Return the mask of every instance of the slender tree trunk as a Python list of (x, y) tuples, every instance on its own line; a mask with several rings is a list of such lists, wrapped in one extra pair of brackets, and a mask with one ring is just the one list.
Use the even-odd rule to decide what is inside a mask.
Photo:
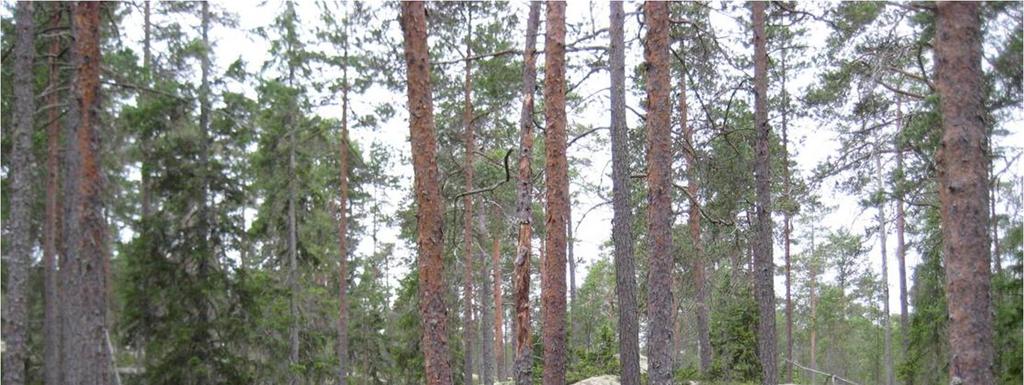
[(514, 259), (513, 297), (515, 313), (514, 320), (514, 361), (513, 376), (516, 385), (532, 385), (531, 370), (533, 365), (531, 339), (531, 312), (529, 300), (532, 227), (532, 171), (531, 166), (533, 147), (533, 123), (534, 91), (536, 80), (536, 42), (541, 2), (535, 1), (530, 4), (524, 49), (523, 85), (522, 94), (523, 99), (519, 124), (520, 130), (516, 209), (516, 217), (518, 225), (518, 235), (515, 261)]
[(783, 188), (784, 200), (787, 206), (783, 209), (784, 219), (784, 243), (786, 299), (786, 333), (787, 337), (786, 354), (786, 383), (793, 383), (793, 325), (792, 282), (791, 246), (792, 218), (791, 210), (788, 206), (792, 204), (791, 189), (791, 178), (789, 164), (788, 139), (788, 121), (789, 99), (788, 91), (786, 87), (786, 68), (787, 51), (783, 47), (781, 62), (781, 73), (782, 103), (781, 114), (782, 119), (783, 171)]
[[(567, 252), (567, 256), (569, 279), (569, 299), (570, 309), (576, 309), (576, 262), (574, 254), (574, 245), (575, 241), (573, 233), (572, 199), (567, 187), (566, 195), (569, 202), (567, 206), (566, 215)], [(575, 320), (568, 320), (570, 329), (569, 336), (579, 343), (579, 337), (574, 326)]]
[[(463, 369), (464, 383), (469, 385), (473, 384), (473, 352), (475, 323), (473, 317), (473, 283), (474, 279), (473, 266), (474, 255), (473, 248), (473, 195), (465, 195), (463, 198), (464, 212), (463, 234), (464, 272), (463, 293), (464, 297), (463, 312), (463, 320), (464, 364)], [(467, 59), (472, 57), (472, 3), (465, 3), (467, 20), (466, 53), (464, 84), (463, 126), (464, 132), (465, 157), (464, 161), (465, 191), (473, 190), (473, 181), (475, 170), (474, 158), (475, 144), (475, 133), (473, 127), (472, 80), (472, 61)]]
[(75, 293), (63, 297), (64, 316), (62, 325), (63, 345), (64, 385), (110, 384), (113, 379), (111, 368), (111, 352), (107, 343), (107, 262), (109, 258), (107, 224), (104, 218), (103, 177), (99, 129), (100, 121), (100, 18), (102, 3), (80, 2), (73, 5), (72, 18), (72, 34), (74, 38), (72, 49), (72, 60), (74, 72), (71, 93), (73, 102), (68, 115), (65, 182), (64, 260), (60, 270), (64, 293)]
[(983, 81), (981, 69), (982, 45), (978, 3), (950, 2), (936, 4), (936, 38), (935, 45), (936, 85), (940, 98), (943, 135), (937, 159), (947, 297), (948, 302), (950, 359), (949, 372), (951, 382), (961, 381), (965, 384), (993, 384), (993, 346), (990, 289), (989, 197), (986, 188), (986, 131), (983, 119)]
[(347, 300), (348, 254), (348, 231), (349, 165), (349, 144), (348, 121), (349, 98), (348, 69), (348, 38), (349, 28), (348, 3), (342, 3), (346, 10), (346, 15), (344, 21), (343, 41), (342, 82), (342, 114), (340, 132), (339, 157), (339, 227), (339, 268), (338, 272), (339, 288), (338, 294), (339, 304), (339, 316), (337, 326), (338, 385), (347, 385), (348, 359), (348, 304)]
[[(883, 202), (879, 203), (878, 209), (879, 231), (879, 238), (882, 261), (881, 268), (882, 291), (883, 297), (883, 312), (882, 316), (884, 339), (884, 353), (883, 358), (885, 370), (885, 380), (887, 385), (892, 385), (896, 382), (893, 368), (892, 345), (892, 334), (890, 318), (888, 278), (887, 243), (887, 218)], [(876, 181), (880, 190), (884, 190), (883, 176), (884, 172), (881, 162), (881, 142), (875, 144), (876, 148), (875, 160), (876, 174)]]
[(507, 376), (504, 351), (504, 332), (503, 328), (504, 322), (504, 311), (502, 289), (502, 281), (500, 251), (500, 244), (498, 236), (494, 236), (492, 240), (492, 251), (491, 260), (492, 268), (494, 315), (494, 352), (496, 364), (496, 378), (500, 381), (504, 380)]
[[(148, 160), (149, 155), (144, 152), (140, 173), (141, 217), (144, 219), (149, 217), (152, 211), (150, 183), (151, 185), (151, 169)], [(143, 14), (144, 18), (143, 29), (144, 34), (143, 47), (143, 65), (148, 75), (147, 81), (152, 81), (153, 70), (152, 65), (151, 32), (152, 27), (151, 20), (151, 5), (148, 0), (143, 3)], [(140, 146), (147, 152), (150, 150), (149, 135), (143, 135)], [(145, 98), (149, 96), (145, 93), (139, 98)]]
[(753, 270), (755, 293), (759, 306), (758, 341), (758, 353), (762, 366), (762, 384), (773, 385), (778, 381), (775, 326), (775, 296), (773, 286), (774, 267), (772, 253), (771, 184), (769, 144), (771, 130), (767, 119), (767, 70), (768, 58), (766, 50), (765, 19), (765, 2), (757, 1), (752, 3), (753, 9), (755, 88), (755, 122), (757, 127), (755, 149), (756, 156), (754, 168), (757, 200), (756, 211), (755, 243), (753, 247), (754, 266)]
[(622, 385), (640, 385), (638, 309), (636, 295), (636, 278), (633, 248), (632, 215), (629, 199), (631, 193), (626, 115), (625, 86), (625, 65), (624, 14), (622, 1), (610, 1), (610, 67), (611, 89), (610, 101), (611, 111), (611, 138), (613, 193), (613, 229), (614, 261), (616, 272), (616, 293), (618, 301), (618, 320), (619, 352), (622, 371), (620, 378)]
[[(299, 322), (299, 312), (298, 305), (300, 290), (298, 281), (297, 244), (296, 196), (294, 176), (296, 168), (295, 149), (296, 144), (295, 131), (293, 127), (289, 127), (288, 134), (288, 169), (289, 177), (287, 189), (287, 235), (288, 275), (289, 299), (289, 365), (292, 369), (298, 366), (300, 357)], [(289, 370), (289, 385), (297, 385), (300, 381), (300, 373), (295, 370)], [(294, 106), (290, 105), (288, 113), (286, 127), (291, 125)], [(293, 73), (291, 68), (287, 85), (292, 86)]]
[[(817, 294), (817, 257), (815, 239), (815, 227), (812, 223), (811, 228), (811, 239), (810, 246), (811, 254), (809, 263), (810, 277), (809, 281), (810, 301), (810, 367), (814, 370), (818, 370), (817, 363), (817, 303), (818, 299)], [(811, 376), (811, 384), (817, 384), (816, 378), (817, 376), (816, 372), (812, 371)]]
[(35, 21), (34, 14), (35, 4), (28, 2), (18, 2), (15, 9), (15, 36), (14, 91), (15, 95), (14, 110), (15, 129), (10, 167), (10, 245), (6, 266), (8, 276), (4, 293), (3, 336), (5, 347), (3, 354), (4, 369), (2, 375), (4, 384), (21, 385), (26, 383), (28, 328), (27, 284), (33, 246), (31, 230), (31, 203), (34, 197), (32, 140), (35, 105), (33, 64), (35, 56)]
[(897, 242), (897, 258), (899, 274), (899, 290), (901, 314), (900, 321), (903, 352), (904, 360), (909, 353), (909, 319), (906, 270), (905, 215), (903, 182), (904, 178), (903, 157), (903, 148), (900, 141), (900, 133), (903, 127), (902, 97), (897, 96), (897, 132), (895, 144), (896, 164), (896, 176), (894, 190), (896, 202), (896, 215), (895, 222)]
[[(481, 268), (478, 273), (480, 281), (479, 289), (480, 293), (480, 307), (479, 318), (481, 362), (480, 366), (481, 372), (480, 380), (483, 385), (493, 385), (494, 381), (495, 362), (494, 341), (494, 329), (485, 321), (493, 318), (492, 298), (490, 277), (491, 273), (487, 270), (489, 257), (481, 249), (478, 255), (481, 262)], [(479, 210), (478, 215), (482, 226), (484, 218), (483, 210)], [(485, 231), (484, 227), (481, 232)]]
[(566, 363), (566, 232), (568, 204), (568, 186), (566, 151), (567, 142), (565, 104), (565, 2), (549, 1), (546, 8), (545, 65), (544, 92), (546, 129), (545, 134), (546, 159), (545, 164), (546, 215), (545, 238), (546, 257), (542, 263), (542, 296), (544, 356), (543, 385), (565, 385)]
[(417, 205), (417, 233), (419, 281), (419, 305), (422, 333), (421, 349), (424, 355), (426, 385), (452, 385), (452, 377), (447, 338), (447, 308), (444, 301), (445, 291), (442, 254), (443, 248), (442, 226), (443, 222), (442, 197), (439, 190), (436, 157), (436, 142), (430, 81), (430, 70), (425, 5), (421, 2), (404, 2), (400, 4), (407, 77), (408, 103), (410, 122), (411, 146), (414, 170), (415, 193)]
[(994, 261), (994, 273), (998, 275), (1002, 273), (1002, 260), (1000, 251), (998, 225), (998, 219), (996, 211), (997, 197), (997, 189), (999, 184), (999, 180), (995, 173), (994, 167), (995, 161), (994, 145), (991, 139), (991, 133), (989, 133), (988, 144), (988, 154), (990, 154), (989, 165), (988, 169), (989, 173), (989, 186), (990, 202), (989, 204), (990, 210), (992, 257)]
[(706, 374), (711, 367), (712, 349), (710, 342), (708, 292), (706, 280), (706, 265), (704, 253), (704, 245), (700, 237), (701, 229), (701, 220), (699, 194), (700, 186), (697, 169), (695, 145), (693, 136), (694, 128), (688, 120), (685, 67), (680, 78), (680, 97), (679, 108), (685, 143), (684, 156), (687, 166), (687, 192), (690, 204), (688, 223), (690, 239), (694, 246), (693, 267), (694, 285), (696, 289), (697, 315), (696, 313), (699, 365), (699, 369), (702, 374)]
[(651, 241), (648, 288), (648, 313), (649, 327), (647, 337), (649, 383), (653, 385), (669, 384), (672, 379), (672, 361), (671, 346), (673, 338), (672, 324), (673, 313), (672, 275), (673, 269), (671, 223), (671, 166), (672, 162), (670, 117), (671, 113), (670, 85), (671, 79), (669, 60), (669, 11), (667, 2), (645, 2), (644, 7), (644, 19), (647, 24), (647, 32), (644, 54), (647, 65), (647, 151), (648, 213), (649, 237)]
[[(45, 230), (43, 250), (44, 303), (44, 374), (44, 384), (49, 385), (60, 385), (62, 380), (61, 353), (61, 313), (59, 284), (57, 265), (61, 228), (60, 212), (63, 204), (58, 198), (60, 178), (61, 151), (60, 146), (60, 112), (58, 108), (50, 108), (47, 117), (47, 167), (45, 217)], [(60, 68), (57, 60), (62, 48), (60, 38), (51, 38), (48, 51), (48, 88), (55, 89), (60, 82)], [(51, 4), (51, 28), (60, 27), (64, 5), (56, 2)], [(47, 98), (47, 105), (56, 106), (59, 102), (59, 94), (53, 91)]]

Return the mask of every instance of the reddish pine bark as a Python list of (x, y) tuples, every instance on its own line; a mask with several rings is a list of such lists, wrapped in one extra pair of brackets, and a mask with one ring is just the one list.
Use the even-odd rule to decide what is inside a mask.
[(752, 3), (754, 59), (755, 111), (756, 138), (755, 143), (755, 163), (754, 168), (756, 192), (756, 214), (754, 244), (752, 246), (753, 262), (752, 275), (754, 282), (755, 296), (759, 305), (758, 340), (758, 353), (762, 368), (762, 384), (773, 385), (778, 382), (775, 318), (775, 296), (773, 286), (774, 265), (772, 255), (772, 238), (770, 157), (769, 150), (770, 128), (767, 115), (767, 69), (768, 59), (766, 49), (765, 20), (765, 2), (757, 1)]
[(26, 372), (28, 361), (28, 310), (27, 291), (29, 268), (32, 260), (31, 209), (34, 192), (32, 177), (33, 171), (32, 135), (35, 109), (33, 66), (35, 55), (35, 33), (34, 4), (30, 2), (18, 2), (15, 9), (14, 108), (15, 131), (11, 153), (10, 174), (10, 244), (5, 266), (8, 276), (5, 282), (2, 336), (5, 343), (2, 377), (4, 384), (21, 385), (26, 384)]
[(622, 1), (610, 1), (610, 35), (611, 39), (610, 62), (611, 93), (610, 97), (612, 169), (613, 187), (613, 229), (614, 261), (616, 272), (616, 292), (618, 300), (618, 320), (619, 351), (622, 370), (620, 378), (622, 385), (640, 385), (639, 348), (639, 332), (634, 257), (633, 248), (632, 213), (629, 198), (631, 192), (629, 167), (628, 142), (625, 109), (625, 65), (624, 14)]
[(979, 10), (979, 3), (959, 2), (936, 3), (936, 39), (935, 43), (936, 87), (939, 93), (943, 135), (937, 157), (939, 192), (948, 306), (950, 359), (949, 374), (952, 382), (961, 381), (965, 384), (993, 384), (993, 347), (990, 288), (989, 207), (986, 172), (988, 161), (985, 152), (987, 137), (984, 123), (983, 84), (981, 68), (982, 46)]
[(547, 3), (545, 47), (545, 68), (544, 91), (546, 128), (545, 133), (546, 158), (545, 162), (546, 226), (545, 243), (546, 255), (542, 263), (543, 358), (543, 385), (565, 385), (566, 363), (566, 235), (568, 198), (566, 149), (567, 143), (565, 104), (565, 2), (551, 1)]
[(436, 142), (430, 81), (430, 67), (427, 40), (426, 11), (423, 2), (404, 2), (400, 4), (407, 75), (408, 106), (410, 119), (411, 150), (413, 159), (415, 192), (417, 207), (417, 233), (419, 281), (419, 306), (422, 332), (421, 349), (424, 355), (425, 377), (427, 385), (452, 385), (452, 377), (447, 338), (447, 310), (444, 299), (445, 293), (442, 256), (443, 244), (442, 226), (443, 222), (442, 202), (439, 188), (436, 158)]
[(653, 385), (669, 384), (672, 379), (673, 304), (672, 285), (673, 260), (672, 255), (671, 218), (671, 167), (672, 159), (670, 118), (671, 112), (669, 50), (669, 17), (668, 2), (644, 2), (644, 19), (647, 25), (644, 54), (647, 68), (647, 113), (646, 124), (647, 134), (648, 230), (651, 242), (648, 285), (648, 313), (649, 327), (647, 337), (649, 383)]
[(524, 54), (523, 83), (522, 95), (523, 99), (519, 124), (520, 130), (517, 182), (516, 217), (518, 225), (518, 233), (513, 281), (514, 321), (514, 353), (513, 374), (515, 385), (532, 385), (531, 370), (533, 364), (530, 327), (531, 310), (529, 304), (532, 227), (532, 171), (531, 166), (533, 142), (533, 125), (534, 91), (536, 80), (536, 40), (539, 21), (540, 1), (531, 2), (528, 18)]
[(101, 142), (99, 134), (100, 98), (100, 19), (102, 2), (78, 2), (72, 8), (72, 31), (74, 42), (72, 47), (73, 79), (71, 92), (73, 101), (68, 116), (65, 185), (64, 259), (60, 269), (64, 293), (76, 293), (63, 297), (63, 362), (65, 373), (64, 384), (71, 385), (109, 384), (112, 380), (111, 355), (107, 343), (107, 270), (109, 258), (107, 224), (103, 216), (104, 209), (101, 152)]

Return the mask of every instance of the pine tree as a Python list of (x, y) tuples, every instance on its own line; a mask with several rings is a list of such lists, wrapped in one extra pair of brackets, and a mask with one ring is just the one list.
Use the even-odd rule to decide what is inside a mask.
[(443, 217), (441, 197), (437, 182), (436, 143), (431, 95), (429, 54), (427, 44), (426, 11), (423, 3), (415, 2), (401, 3), (401, 22), (404, 40), (410, 122), (417, 208), (419, 289), (421, 324), (423, 331), (421, 346), (424, 357), (426, 381), (427, 385), (452, 385), (452, 372), (448, 357), (447, 328), (447, 308), (444, 301), (444, 290), (442, 257), (443, 241), (442, 231)]

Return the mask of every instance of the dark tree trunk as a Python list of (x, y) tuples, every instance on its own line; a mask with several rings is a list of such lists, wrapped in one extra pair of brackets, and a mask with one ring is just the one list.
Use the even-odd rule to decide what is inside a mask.
[(339, 385), (347, 385), (348, 361), (348, 317), (347, 287), (348, 267), (348, 214), (349, 182), (349, 153), (348, 118), (349, 101), (348, 66), (348, 32), (349, 18), (347, 13), (344, 20), (343, 42), (342, 81), (342, 114), (340, 132), (339, 159), (339, 188), (340, 192), (339, 203), (339, 268), (338, 272), (339, 288), (338, 296), (339, 302), (339, 316), (336, 327), (338, 336), (337, 335), (338, 372)]
[(111, 354), (107, 340), (107, 269), (109, 256), (107, 226), (103, 215), (104, 207), (100, 131), (100, 19), (102, 2), (80, 2), (73, 5), (72, 16), (72, 34), (74, 38), (72, 49), (72, 64), (74, 72), (71, 93), (73, 101), (68, 116), (65, 181), (64, 259), (60, 270), (64, 293), (75, 293), (63, 297), (63, 345), (64, 384), (71, 385), (111, 384)]
[(531, 339), (531, 310), (529, 301), (532, 228), (532, 172), (531, 165), (534, 139), (532, 130), (533, 126), (534, 92), (536, 80), (536, 42), (541, 2), (536, 1), (531, 3), (528, 17), (524, 53), (523, 85), (522, 94), (523, 99), (519, 124), (520, 136), (518, 160), (516, 212), (518, 231), (513, 281), (514, 323), (514, 353), (513, 374), (515, 385), (532, 385), (531, 370), (533, 365)]
[(961, 381), (965, 384), (993, 384), (993, 347), (990, 286), (989, 199), (987, 189), (986, 129), (984, 124), (983, 83), (981, 67), (982, 48), (979, 3), (945, 2), (936, 4), (936, 39), (935, 43), (936, 85), (940, 98), (943, 135), (937, 159), (947, 297), (948, 302), (950, 359), (949, 372), (951, 382)]
[(651, 243), (648, 279), (648, 311), (649, 328), (647, 336), (649, 383), (653, 385), (669, 384), (672, 379), (673, 304), (672, 285), (673, 262), (671, 228), (672, 215), (671, 198), (671, 168), (672, 162), (670, 118), (671, 114), (669, 48), (669, 11), (667, 2), (645, 2), (644, 7), (644, 19), (647, 25), (644, 55), (647, 69), (647, 115), (646, 122), (647, 136), (648, 230)]
[(610, 35), (611, 39), (610, 58), (611, 93), (610, 97), (611, 115), (611, 137), (613, 192), (613, 229), (614, 261), (616, 272), (616, 291), (618, 302), (618, 328), (620, 361), (622, 366), (621, 381), (622, 385), (640, 385), (638, 309), (637, 309), (635, 267), (633, 248), (632, 213), (629, 198), (631, 194), (626, 116), (625, 89), (625, 65), (624, 14), (622, 1), (610, 1)]
[(765, 19), (765, 2), (757, 1), (752, 3), (753, 23), (755, 106), (755, 120), (756, 132), (754, 169), (757, 201), (754, 243), (752, 249), (754, 258), (752, 273), (756, 298), (759, 305), (758, 340), (758, 353), (762, 368), (762, 384), (773, 385), (778, 382), (776, 343), (775, 312), (775, 296), (773, 286), (774, 265), (772, 255), (772, 238), (770, 156), (769, 151), (770, 129), (767, 114), (767, 70), (768, 58), (766, 50)]
[[(61, 155), (60, 140), (60, 108), (49, 108), (47, 116), (47, 167), (45, 215), (45, 229), (43, 251), (44, 303), (44, 351), (43, 356), (44, 384), (61, 384), (62, 377), (61, 356), (61, 313), (59, 283), (57, 266), (61, 227), (61, 216), (62, 202), (58, 198), (60, 178)], [(48, 89), (56, 89), (60, 83), (60, 68), (57, 60), (62, 48), (61, 39), (56, 37), (49, 42), (48, 75)], [(60, 27), (64, 5), (55, 1), (51, 6), (50, 28)], [(56, 106), (59, 102), (59, 93), (51, 92), (47, 99), (47, 105)]]
[(26, 384), (28, 320), (27, 285), (33, 246), (31, 230), (32, 217), (31, 208), (34, 197), (32, 140), (35, 105), (33, 64), (35, 56), (35, 35), (34, 4), (30, 2), (18, 2), (15, 9), (15, 16), (14, 111), (15, 129), (10, 161), (10, 247), (6, 258), (7, 279), (4, 293), (3, 338), (5, 345), (2, 376), (4, 384), (21, 385)]
[(546, 221), (545, 242), (546, 256), (542, 263), (543, 356), (543, 385), (565, 385), (566, 363), (566, 234), (568, 202), (566, 147), (567, 143), (565, 101), (565, 2), (551, 1), (547, 4), (545, 47), (545, 67), (544, 90), (546, 128), (545, 133), (546, 159), (545, 164)]
[(427, 385), (452, 385), (452, 377), (447, 338), (447, 309), (444, 301), (445, 285), (443, 278), (443, 236), (442, 232), (443, 214), (436, 159), (436, 142), (430, 81), (429, 53), (427, 44), (426, 11), (423, 2), (404, 2), (400, 4), (407, 75), (408, 105), (410, 120), (411, 148), (413, 160), (417, 211), (417, 233), (419, 281), (419, 304), (422, 333), (421, 349), (424, 355), (425, 376)]

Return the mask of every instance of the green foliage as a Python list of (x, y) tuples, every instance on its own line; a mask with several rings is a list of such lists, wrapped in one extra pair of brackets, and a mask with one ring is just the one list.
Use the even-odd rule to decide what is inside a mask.
[(709, 377), (723, 379), (731, 381), (759, 381), (761, 374), (761, 365), (758, 359), (756, 350), (757, 342), (755, 332), (758, 320), (758, 306), (748, 286), (739, 287), (726, 305), (711, 314), (711, 343), (715, 353), (713, 364)]

